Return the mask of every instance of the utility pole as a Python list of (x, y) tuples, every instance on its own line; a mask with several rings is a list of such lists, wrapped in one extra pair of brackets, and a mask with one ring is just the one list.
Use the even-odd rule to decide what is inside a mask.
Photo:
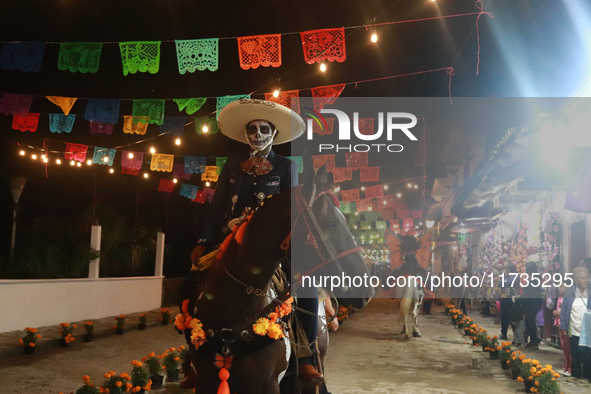
[(11, 260), (14, 258), (15, 243), (16, 237), (17, 213), (18, 203), (25, 185), (27, 179), (23, 177), (11, 177), (9, 181), (12, 194), (14, 202), (13, 219), (11, 246), (10, 256)]

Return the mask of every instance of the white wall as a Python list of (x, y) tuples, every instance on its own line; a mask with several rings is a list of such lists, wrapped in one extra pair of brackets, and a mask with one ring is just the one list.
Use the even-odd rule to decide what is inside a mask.
[(16, 330), (22, 330), (28, 327), (40, 327), (59, 324), (63, 322), (76, 322), (89, 319), (95, 319), (118, 315), (142, 312), (161, 307), (163, 276), (142, 277), (79, 279), (17, 280), (0, 280), (0, 333)]

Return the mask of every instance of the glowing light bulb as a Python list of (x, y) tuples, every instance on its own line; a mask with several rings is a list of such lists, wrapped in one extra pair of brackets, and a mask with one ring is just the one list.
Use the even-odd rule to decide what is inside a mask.
[(323, 63), (321, 63), (320, 67), (320, 71), (323, 72), (325, 72), (327, 68), (325, 64)]
[(149, 177), (148, 173), (144, 173), (144, 178), (148, 179), (147, 178)]
[(378, 37), (376, 33), (373, 33), (371, 37), (371, 42), (376, 43), (378, 39)]
[(354, 225), (354, 229), (357, 229), (357, 225)]
[(336, 187), (334, 190), (335, 193), (340, 191), (340, 187)]
[(61, 164), (61, 160), (59, 159), (57, 159), (56, 162), (56, 164), (60, 165)]
[(87, 160), (86, 164), (88, 165), (92, 165), (92, 161), (91, 160)]
[(46, 156), (44, 159), (43, 157), (43, 162), (46, 163), (48, 162), (48, 158)]
[(112, 174), (114, 173), (114, 169), (112, 168), (108, 171)]
[(411, 182), (410, 184), (409, 182), (407, 185), (408, 188), (411, 188), (412, 186)]
[(173, 184), (174, 182), (176, 184), (178, 181), (175, 177), (173, 180)]
[(77, 167), (81, 167), (82, 164), (79, 162), (77, 162), (76, 165)]
[(153, 147), (150, 148), (150, 153), (153, 154), (156, 152), (155, 148)]
[(355, 213), (356, 217), (358, 214), (357, 210)]
[(423, 226), (421, 225), (423, 225), (422, 221), (418, 223), (420, 224), (419, 225)]
[(34, 154), (30, 157), (34, 160), (36, 160), (37, 159), (37, 155)]
[(181, 143), (181, 139), (179, 138), (178, 137), (175, 141), (176, 146), (177, 145), (180, 145)]
[(383, 189), (386, 190), (388, 190), (389, 186), (388, 185), (384, 185)]
[(416, 189), (418, 189), (418, 185), (415, 184), (414, 187)]
[(202, 130), (205, 134), (206, 133), (210, 130), (208, 130), (208, 127), (205, 123), (202, 128)]
[(210, 185), (210, 182), (206, 182), (205, 185), (207, 187), (211, 186)]
[(397, 193), (397, 197), (400, 198), (401, 198), (402, 194), (401, 196), (401, 193)]
[(128, 157), (131, 159), (133, 159), (134, 155), (132, 152), (129, 152)]
[(46, 155), (44, 153), (41, 157), (43, 160), (46, 159)]
[(273, 97), (278, 97), (279, 95), (279, 90), (275, 90), (273, 93)]
[(453, 221), (455, 224), (458, 220), (458, 217), (454, 217)]
[(75, 161), (73, 160), (71, 160), (70, 163), (71, 166), (75, 166)]
[(26, 154), (24, 150), (22, 150), (19, 152), (21, 156), (24, 156)]
[(103, 158), (103, 162), (107, 163), (109, 161), (109, 157), (108, 156), (104, 156)]
[(387, 203), (387, 201), (384, 200), (383, 203), (385, 206)]
[(365, 187), (363, 185), (361, 188), (362, 191), (365, 191)]

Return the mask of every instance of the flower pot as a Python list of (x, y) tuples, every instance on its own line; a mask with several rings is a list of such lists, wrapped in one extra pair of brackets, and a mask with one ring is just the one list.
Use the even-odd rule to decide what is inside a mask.
[(170, 321), (170, 318), (164, 318), (162, 321), (162, 325), (168, 325)]
[(124, 333), (124, 329), (123, 327), (121, 328), (116, 328), (116, 335), (123, 335)]
[(94, 333), (86, 333), (84, 338), (85, 342), (92, 342), (94, 339)]
[(519, 371), (515, 369), (511, 369), (512, 377), (513, 380), (516, 380), (519, 375)]
[(64, 339), (60, 339), (59, 342), (59, 346), (63, 348), (67, 348), (69, 345), (69, 343)]
[(178, 369), (177, 369), (173, 371), (167, 371), (167, 382), (175, 382), (179, 380), (179, 374), (180, 370)]
[(469, 329), (464, 329), (464, 335), (466, 336), (470, 336), (471, 333), (470, 333)]
[(482, 349), (482, 351), (485, 351), (485, 347), (487, 347), (485, 345), (481, 345)]
[(490, 351), (489, 354), (490, 359), (493, 360), (498, 360), (499, 358), (499, 351)]
[(151, 389), (153, 390), (157, 390), (162, 388), (163, 387), (163, 383), (164, 375), (154, 375), (156, 376), (151, 376), (150, 378), (152, 381)]
[(26, 355), (33, 355), (35, 352), (36, 347), (32, 347), (27, 345), (24, 347), (24, 351)]
[(525, 390), (526, 393), (530, 393), (532, 392), (531, 389), (532, 388), (534, 387), (534, 381), (532, 380), (526, 380), (528, 379), (524, 380)]
[(138, 326), (138, 330), (146, 330), (147, 325), (145, 324), (147, 323), (139, 323)]
[(508, 363), (506, 362), (508, 361), (502, 361), (501, 359), (501, 367), (503, 370), (507, 370), (511, 368), (510, 367)]
[(473, 339), (472, 342), (473, 345), (476, 345), (477, 344), (476, 340)]

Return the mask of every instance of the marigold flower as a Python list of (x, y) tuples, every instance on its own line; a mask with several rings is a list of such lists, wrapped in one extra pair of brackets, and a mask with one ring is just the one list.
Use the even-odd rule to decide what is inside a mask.
[(180, 359), (179, 357), (176, 357), (172, 360), (177, 361), (181, 360)]
[(34, 334), (38, 331), (37, 330), (36, 328), (27, 328), (28, 331)]
[(117, 387), (121, 387), (122, 386), (122, 382), (121, 381), (117, 381), (116, 384)]
[(18, 341), (20, 346), (23, 346), (24, 342), (22, 338), (19, 338)]
[(30, 347), (35, 347), (36, 345), (36, 344), (32, 342), (30, 343), (29, 344)]
[(532, 381), (530, 380), (533, 380), (533, 376), (529, 376), (528, 379), (528, 380)]
[(269, 337), (276, 340), (283, 337), (284, 335), (281, 326), (275, 323), (271, 323), (268, 329), (268, 333), (267, 333)]
[(155, 352), (152, 352), (148, 354), (148, 357), (154, 357), (155, 356)]
[(522, 382), (525, 380), (520, 376), (518, 376), (517, 379), (518, 380)]
[(41, 338), (43, 337), (39, 334), (38, 333), (37, 338)]
[(90, 377), (88, 375), (84, 375), (86, 376), (83, 376), (83, 380), (85, 381), (90, 380)]
[(111, 376), (111, 374), (109, 373), (105, 373), (103, 376), (107, 379), (109, 379)]
[(554, 378), (558, 378), (561, 376), (557, 373), (554, 373), (553, 376)]
[(258, 335), (265, 335), (267, 332), (269, 328), (270, 322), (267, 318), (261, 317), (253, 325), (253, 331)]
[(532, 363), (535, 365), (538, 365), (539, 363), (539, 361), (535, 359), (533, 361), (532, 359)]

